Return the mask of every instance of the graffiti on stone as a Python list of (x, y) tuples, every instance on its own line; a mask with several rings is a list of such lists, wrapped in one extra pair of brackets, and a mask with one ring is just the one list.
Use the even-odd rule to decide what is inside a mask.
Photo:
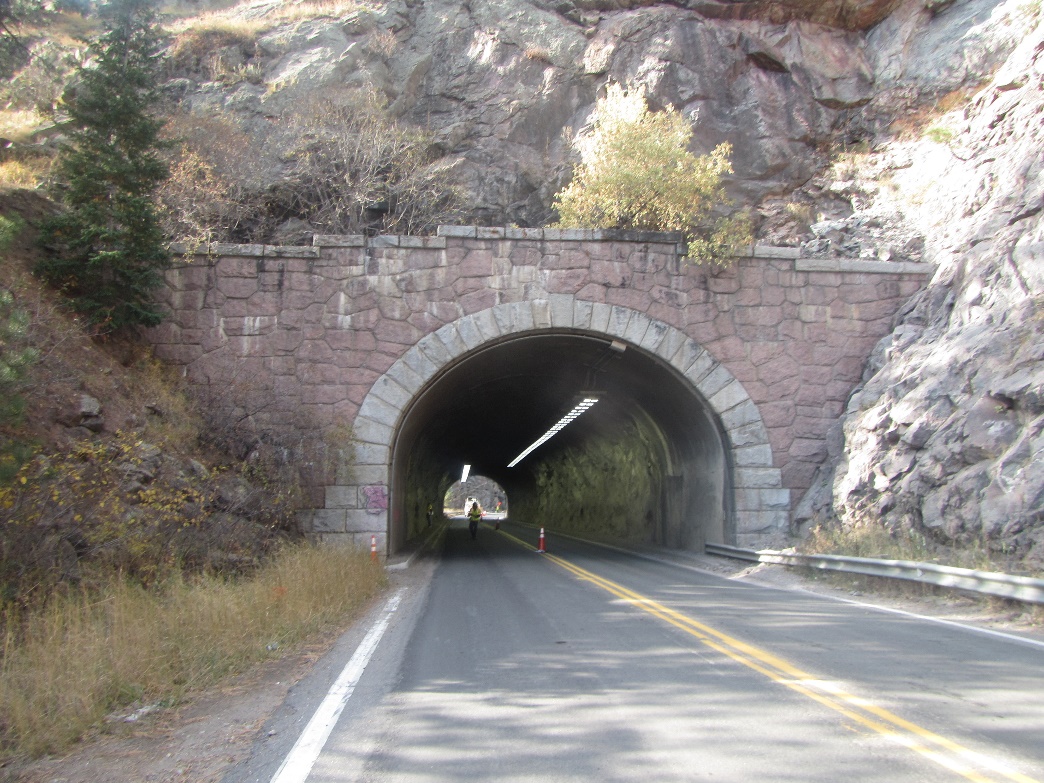
[(368, 513), (374, 515), (378, 515), (387, 511), (388, 507), (388, 497), (385, 485), (372, 485), (363, 487), (362, 489), (365, 500), (365, 508)]

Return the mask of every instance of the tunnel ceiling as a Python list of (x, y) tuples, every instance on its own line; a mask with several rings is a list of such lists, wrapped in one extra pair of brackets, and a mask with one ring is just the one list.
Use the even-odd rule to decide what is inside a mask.
[(512, 482), (507, 464), (573, 407), (582, 391), (599, 391), (599, 403), (531, 455), (519, 467), (529, 468), (557, 449), (581, 441), (591, 428), (612, 426), (635, 416), (648, 415), (666, 430), (672, 422), (706, 419), (705, 408), (686, 385), (654, 360), (631, 346), (621, 352), (613, 349), (609, 338), (576, 334), (543, 334), (513, 338), (477, 351), (436, 379), (414, 402), (401, 429), (395, 450), (421, 448), (452, 477), (465, 461), (471, 464), (473, 474), (488, 476), (506, 485)]

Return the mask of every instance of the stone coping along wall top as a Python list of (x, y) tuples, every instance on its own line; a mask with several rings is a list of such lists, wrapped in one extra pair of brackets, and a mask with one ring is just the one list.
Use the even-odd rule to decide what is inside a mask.
[[(319, 258), (323, 247), (338, 248), (353, 247), (446, 249), (448, 238), (596, 242), (612, 241), (675, 244), (679, 255), (684, 257), (686, 248), (680, 233), (610, 229), (580, 229), (450, 226), (438, 226), (436, 236), (389, 235), (313, 235), (312, 246), (285, 246), (258, 244), (209, 243), (174, 242), (168, 247), (174, 255), (255, 257), (262, 258)], [(825, 272), (849, 272), (869, 274), (917, 274), (932, 275), (936, 265), (917, 262), (899, 262), (839, 257), (821, 258), (802, 258), (800, 248), (755, 244), (734, 257), (745, 258), (795, 260), (796, 271)]]

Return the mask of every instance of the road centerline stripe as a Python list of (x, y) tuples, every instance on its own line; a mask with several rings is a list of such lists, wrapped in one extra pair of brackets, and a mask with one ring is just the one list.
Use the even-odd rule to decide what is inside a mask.
[[(706, 645), (739, 663), (823, 705), (873, 731), (976, 783), (991, 783), (996, 779), (983, 774), (984, 770), (1017, 783), (1039, 782), (984, 754), (965, 748), (957, 743), (909, 721), (863, 698), (850, 694), (837, 681), (828, 681), (805, 672), (775, 655), (722, 632), (660, 603), (579, 566), (557, 555), (545, 554), (546, 559), (568, 571), (582, 581), (589, 582), (633, 606), (693, 636)], [(501, 534), (525, 548), (536, 551), (532, 545), (501, 530)]]

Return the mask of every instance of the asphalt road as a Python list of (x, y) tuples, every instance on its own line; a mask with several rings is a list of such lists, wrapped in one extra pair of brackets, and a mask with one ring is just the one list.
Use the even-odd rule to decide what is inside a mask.
[[(311, 783), (342, 781), (822, 781), (1044, 781), (1044, 646), (792, 592), (768, 589), (551, 536), (546, 556), (534, 553), (535, 531), (506, 524), (500, 532), (486, 524), (472, 542), (462, 521), (448, 530), (441, 559), (420, 562), (400, 582), (393, 611), (374, 612), (387, 627), (306, 779)], [(332, 680), (360, 642), (361, 627), (289, 699), (272, 737), (226, 783), (269, 781)]]

